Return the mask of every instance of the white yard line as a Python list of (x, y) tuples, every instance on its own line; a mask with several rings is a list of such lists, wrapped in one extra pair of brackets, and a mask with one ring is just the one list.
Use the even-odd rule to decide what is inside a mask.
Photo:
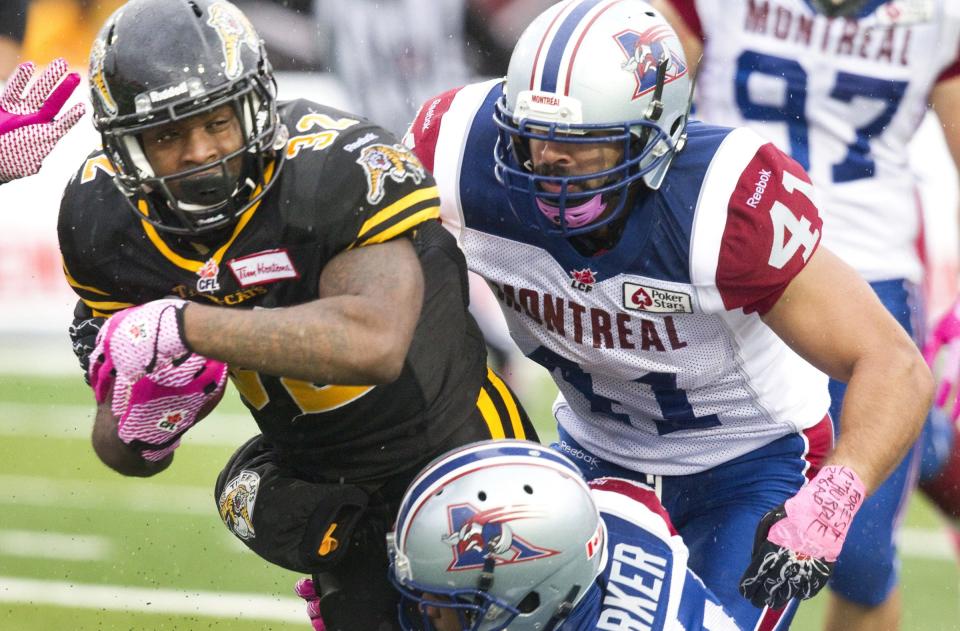
[(212, 479), (209, 486), (192, 486), (151, 483), (140, 479), (119, 479), (115, 481), (71, 481), (47, 477), (7, 475), (0, 474), (0, 505), (32, 506), (66, 508), (101, 509), (105, 510), (200, 515), (216, 514), (217, 509), (213, 496), (214, 485)]
[(112, 552), (113, 544), (109, 538), (99, 536), (49, 532), (42, 532), (22, 530), (0, 530), (0, 555), (30, 558), (46, 558), (70, 561), (98, 561), (106, 559)]
[(256, 594), (136, 588), (117, 585), (93, 585), (0, 576), (0, 602), (25, 603), (100, 610), (133, 611), (155, 614), (174, 614), (208, 616), (231, 619), (248, 619), (307, 623), (304, 601), (290, 597), (272, 597)]

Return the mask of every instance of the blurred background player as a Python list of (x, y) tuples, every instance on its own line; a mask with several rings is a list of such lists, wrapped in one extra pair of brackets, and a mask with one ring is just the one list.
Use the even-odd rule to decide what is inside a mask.
[(591, 631), (599, 629), (671, 629), (733, 631), (739, 629), (687, 565), (688, 552), (652, 488), (623, 478), (599, 478), (587, 484), (574, 463), (549, 448), (527, 441), (486, 441), (451, 451), (435, 460), (413, 480), (403, 499), (394, 531), (389, 536), (391, 579), (403, 595), (402, 628), (429, 631), (484, 631), (493, 629)]
[[(908, 147), (929, 104), (939, 116), (955, 161), (960, 157), (960, 8), (955, 2), (886, 2), (882, 0), (740, 0), (721, 3), (699, 0), (661, 0), (662, 5), (680, 34), (697, 79), (696, 105), (698, 117), (710, 123), (753, 128), (788, 153), (808, 171), (817, 190), (824, 219), (824, 243), (865, 278), (892, 315), (915, 340), (923, 340), (924, 322), (920, 242), (922, 216), (915, 178), (908, 161)], [(900, 611), (894, 529), (899, 523), (923, 459), (923, 478), (931, 481), (949, 450), (951, 431), (941, 415), (939, 425), (926, 424), (924, 451), (919, 444), (860, 510), (830, 583), (832, 594), (825, 628), (833, 630), (898, 628)], [(831, 380), (831, 418), (840, 422), (845, 385)], [(941, 491), (929, 495), (949, 513), (958, 514), (957, 494)], [(956, 477), (939, 486), (955, 487)]]
[(329, 630), (395, 629), (398, 595), (387, 580), (386, 534), (407, 483), (430, 458), (460, 444), (497, 437), (536, 437), (522, 409), (499, 378), (486, 367), (483, 339), (467, 311), (466, 263), (453, 238), (439, 226), (437, 190), (431, 176), (389, 131), (342, 111), (305, 100), (277, 102), (275, 82), (260, 39), (242, 12), (225, 0), (131, 0), (106, 20), (90, 52), (90, 79), (94, 121), (104, 145), (81, 164), (63, 195), (58, 231), (67, 281), (79, 296), (71, 333), (98, 402), (92, 444), (101, 461), (126, 476), (151, 476), (169, 467), (183, 434), (216, 404), (222, 391), (224, 365), (261, 432), (237, 449), (218, 478), (214, 496), (224, 523), (244, 544), (273, 564), (317, 578), (322, 616)]
[[(691, 79), (679, 40), (668, 24), (645, 1), (581, 0), (554, 5), (528, 26), (514, 50), (506, 80), (473, 84), (426, 101), (405, 138), (438, 180), (444, 225), (457, 235), (471, 268), (489, 280), (520, 350), (550, 371), (561, 393), (555, 405), (560, 449), (572, 457), (588, 478), (611, 475), (645, 481), (654, 486), (691, 553), (691, 566), (744, 629), (788, 624), (795, 608), (782, 609), (792, 598), (809, 598), (825, 584), (858, 503), (890, 473), (919, 433), (932, 389), (931, 377), (915, 345), (853, 270), (819, 245), (821, 225), (810, 180), (798, 164), (754, 132), (687, 122)], [(827, 378), (820, 370), (850, 383), (844, 433), (825, 461), (832, 444)], [(826, 531), (811, 528), (818, 518), (817, 497), (824, 492), (843, 499), (850, 512), (834, 514)]]
[(27, 7), (30, 0), (8, 0), (0, 5), (0, 84), (4, 83), (13, 72), (21, 59), (21, 50), (27, 19)]

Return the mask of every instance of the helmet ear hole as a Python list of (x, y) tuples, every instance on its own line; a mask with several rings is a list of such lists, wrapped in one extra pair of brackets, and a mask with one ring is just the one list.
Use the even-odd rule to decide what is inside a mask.
[(530, 485), (526, 484), (523, 487), (524, 491), (528, 494), (532, 495), (533, 493), (533, 489)]
[(531, 591), (518, 603), (517, 608), (521, 614), (528, 614), (536, 610), (540, 605), (540, 598), (538, 592), (534, 591)]

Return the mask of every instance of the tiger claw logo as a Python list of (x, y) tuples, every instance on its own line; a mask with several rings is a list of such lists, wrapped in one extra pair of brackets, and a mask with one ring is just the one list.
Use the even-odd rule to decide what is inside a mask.
[(468, 504), (448, 506), (448, 517), (451, 528), (450, 534), (442, 536), (442, 541), (452, 546), (454, 558), (447, 571), (481, 568), (487, 556), (493, 556), (497, 565), (516, 563), (557, 555), (559, 551), (536, 546), (526, 541), (513, 532), (510, 522), (543, 516), (543, 511), (527, 506), (501, 507), (480, 511)]
[(222, 491), (218, 501), (220, 516), (228, 528), (239, 538), (245, 540), (256, 538), (252, 521), (252, 517), (260, 481), (260, 477), (256, 472), (243, 470), (240, 474), (231, 480)]
[(105, 111), (109, 114), (116, 115), (118, 111), (118, 106), (111, 93), (104, 77), (104, 61), (106, 53), (106, 42), (102, 39), (97, 39), (92, 46), (89, 76), (89, 80)]
[(426, 177), (425, 169), (415, 155), (403, 145), (397, 144), (392, 145), (374, 144), (363, 148), (356, 163), (362, 166), (365, 171), (368, 189), (366, 199), (371, 204), (377, 204), (384, 198), (387, 179), (399, 183), (409, 178), (417, 185)]
[(656, 25), (641, 33), (631, 30), (624, 31), (614, 36), (627, 58), (621, 65), (621, 69), (633, 73), (638, 84), (632, 98), (636, 99), (654, 90), (656, 86), (657, 69), (661, 59), (666, 57), (668, 61), (664, 85), (684, 76), (688, 72), (682, 56), (670, 46), (680, 47), (671, 29), (664, 25)]
[(224, 73), (228, 79), (236, 78), (243, 72), (243, 62), (241, 56), (241, 47), (245, 45), (256, 54), (259, 46), (259, 39), (249, 20), (235, 7), (228, 3), (216, 2), (209, 7), (209, 18), (206, 23), (215, 30), (222, 43), (222, 47), (225, 63)]

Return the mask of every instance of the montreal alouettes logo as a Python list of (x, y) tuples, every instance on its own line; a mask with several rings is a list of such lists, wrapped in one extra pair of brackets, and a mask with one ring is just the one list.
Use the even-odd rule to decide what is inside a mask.
[(665, 85), (687, 74), (687, 67), (680, 52), (680, 44), (669, 27), (665, 25), (656, 25), (642, 32), (628, 30), (618, 33), (614, 38), (625, 54), (626, 59), (621, 65), (621, 69), (633, 73), (637, 83), (632, 99), (637, 99), (656, 88), (657, 69), (661, 59), (667, 58), (668, 62), (664, 79)]
[(451, 505), (447, 508), (450, 527), (450, 533), (442, 537), (443, 542), (452, 546), (453, 558), (448, 571), (481, 568), (486, 558), (492, 555), (497, 565), (516, 563), (556, 555), (559, 551), (537, 546), (521, 537), (517, 531), (522, 532), (523, 520), (545, 516), (542, 510), (529, 506), (506, 506), (480, 511), (468, 504)]

